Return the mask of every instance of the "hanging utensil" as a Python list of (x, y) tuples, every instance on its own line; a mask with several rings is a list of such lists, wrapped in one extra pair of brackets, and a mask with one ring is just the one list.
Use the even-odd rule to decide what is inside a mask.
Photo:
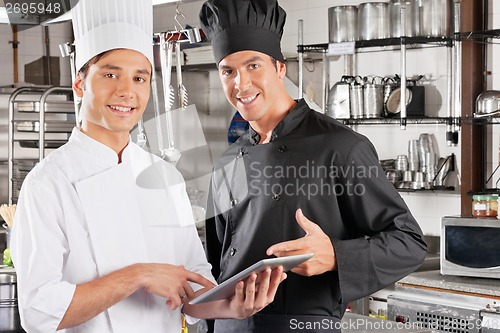
[(183, 86), (182, 73), (182, 53), (180, 45), (180, 43), (176, 43), (175, 47), (176, 55), (176, 65), (178, 92), (178, 106), (183, 110), (187, 107), (188, 103), (188, 94), (186, 89), (184, 85)]
[(171, 108), (174, 102), (174, 90), (171, 84), (173, 45), (175, 43), (166, 39), (167, 34), (163, 34), (160, 40), (160, 55), (163, 83), (164, 101), (167, 132), (167, 149), (161, 149), (161, 157), (167, 161), (175, 165), (178, 161), (180, 157), (180, 151), (175, 148), (174, 143), (172, 119), (171, 112)]
[(143, 121), (142, 116), (138, 123), (137, 127), (138, 129), (137, 140), (136, 144), (142, 148), (144, 148), (145, 144), (146, 144), (147, 140), (144, 130), (144, 128)]

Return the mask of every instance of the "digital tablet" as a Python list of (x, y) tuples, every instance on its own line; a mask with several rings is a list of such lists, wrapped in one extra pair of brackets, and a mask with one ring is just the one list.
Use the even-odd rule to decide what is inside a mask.
[(238, 282), (247, 278), (253, 273), (258, 273), (268, 268), (274, 269), (279, 266), (283, 266), (283, 271), (285, 272), (291, 269), (314, 256), (311, 254), (300, 254), (302, 255), (297, 255), (278, 258), (263, 259), (225, 281), (212, 289), (190, 301), (189, 304), (196, 304), (231, 298), (235, 293), (235, 287)]

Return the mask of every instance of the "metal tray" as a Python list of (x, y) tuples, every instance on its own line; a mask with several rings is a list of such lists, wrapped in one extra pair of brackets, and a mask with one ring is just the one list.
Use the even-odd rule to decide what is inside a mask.
[[(45, 113), (74, 113), (74, 103), (71, 101), (53, 101), (45, 103)], [(17, 110), (20, 112), (40, 112), (40, 107), (41, 103), (34, 101), (25, 101), (21, 102), (17, 102)]]
[[(45, 132), (52, 133), (71, 133), (75, 125), (74, 123), (66, 122), (59, 122), (53, 121), (55, 122), (45, 122)], [(16, 123), (16, 127), (17, 131), (24, 132), (39, 132), (40, 128), (39, 121), (22, 121)]]
[(13, 160), (13, 165), (15, 170), (16, 169), (22, 171), (29, 171), (40, 161), (37, 159), (19, 159), (17, 160)]
[[(48, 141), (45, 141), (44, 147), (50, 149), (54, 149), (58, 148), (67, 142), (66, 140), (52, 140)], [(19, 141), (20, 146), (24, 148), (39, 148), (39, 141), (37, 140), (21, 140), (23, 141)]]

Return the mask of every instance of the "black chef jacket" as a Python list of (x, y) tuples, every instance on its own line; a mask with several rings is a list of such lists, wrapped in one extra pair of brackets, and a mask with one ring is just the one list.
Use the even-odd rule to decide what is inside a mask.
[(393, 185), (388, 181), (379, 163), (377, 153), (368, 139), (335, 120), (310, 109), (303, 99), (276, 127), (268, 144), (259, 144), (259, 135), (251, 128), (231, 146), (216, 163), (212, 177), (208, 206), (208, 216), (216, 216), (206, 221), (208, 259), (219, 282), (223, 281), (266, 256), (266, 249), (274, 244), (303, 237), (305, 233), (295, 220), (296, 209), (301, 208), (306, 217), (317, 224), (331, 239), (336, 255), (338, 270), (311, 277), (306, 277), (289, 272), (288, 277), (280, 286), (274, 301), (260, 313), (267, 315), (311, 315), (341, 318), (348, 302), (364, 297), (391, 284), (415, 270), (422, 262), (426, 254), (426, 247), (421, 230)]

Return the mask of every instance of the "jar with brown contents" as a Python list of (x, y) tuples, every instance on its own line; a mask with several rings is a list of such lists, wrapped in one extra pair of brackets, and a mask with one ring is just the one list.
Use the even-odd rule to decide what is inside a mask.
[(472, 213), (473, 217), (497, 217), (498, 213), (498, 195), (474, 195), (472, 203)]

